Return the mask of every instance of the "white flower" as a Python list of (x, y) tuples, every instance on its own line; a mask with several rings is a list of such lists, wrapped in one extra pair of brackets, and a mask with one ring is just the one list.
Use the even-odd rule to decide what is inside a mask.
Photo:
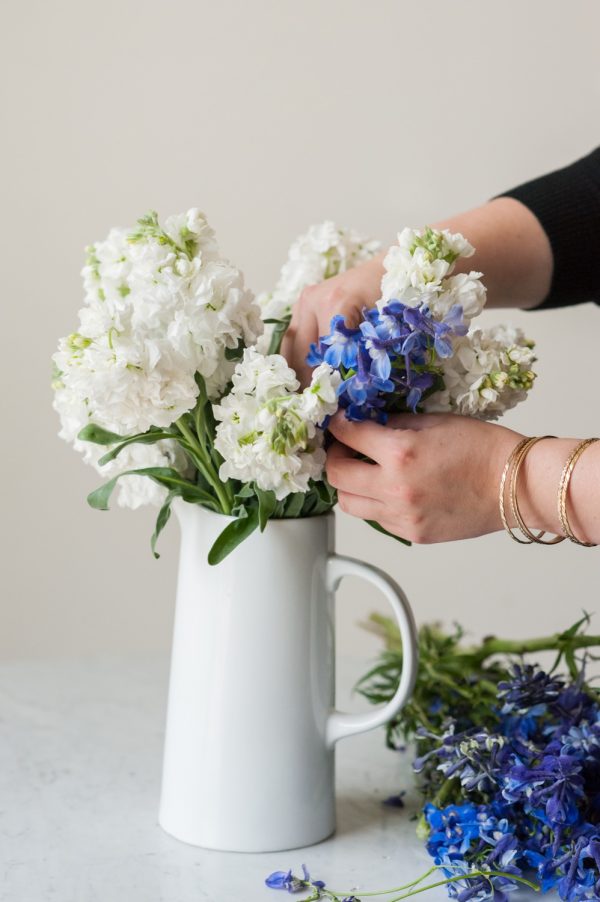
[[(61, 422), (60, 437), (71, 443), (76, 450), (82, 453), (85, 462), (92, 465), (105, 481), (129, 470), (152, 467), (172, 467), (184, 476), (189, 475), (191, 468), (181, 447), (174, 440), (166, 439), (151, 445), (133, 444), (128, 446), (112, 461), (100, 467), (99, 459), (115, 446), (106, 446), (79, 440), (77, 436), (81, 429), (91, 422), (88, 404), (57, 379), (55, 384), (54, 407), (59, 414)], [(167, 494), (166, 490), (145, 476), (125, 476), (117, 482), (117, 498), (119, 506), (135, 508), (145, 504), (161, 505)], [(103, 422), (102, 427), (115, 432), (115, 423)]]
[(353, 230), (339, 227), (333, 221), (327, 221), (311, 227), (293, 242), (289, 249), (287, 259), (281, 269), (279, 279), (273, 292), (260, 294), (258, 299), (261, 306), (263, 319), (271, 318), (280, 319), (288, 315), (304, 289), (311, 285), (317, 284), (372, 258), (380, 248), (379, 242), (365, 237)]
[[(184, 476), (191, 476), (191, 468), (181, 447), (174, 440), (163, 440), (152, 445), (138, 444), (134, 443), (126, 447), (115, 460), (104, 466), (97, 468), (104, 478), (108, 479), (132, 469), (143, 469), (151, 467), (167, 467), (175, 469)], [(167, 496), (167, 489), (159, 485), (146, 476), (128, 475), (120, 478), (117, 484), (118, 488), (117, 499), (119, 506), (134, 509), (146, 504), (160, 506)]]
[[(61, 417), (61, 436), (74, 444), (91, 464), (98, 459), (97, 447), (76, 440), (79, 430), (90, 422), (123, 436), (147, 431), (151, 427), (167, 427), (195, 405), (199, 391), (195, 375), (203, 375), (209, 398), (217, 398), (230, 379), (236, 363), (227, 359), (226, 351), (254, 343), (263, 330), (260, 311), (239, 270), (220, 257), (213, 231), (200, 211), (194, 209), (168, 218), (162, 228), (155, 213), (140, 219), (136, 230), (112, 229), (106, 239), (89, 247), (83, 272), (85, 303), (79, 314), (78, 331), (61, 340), (53, 361), (58, 374), (55, 406)], [(165, 450), (147, 448), (139, 453), (165, 466)], [(150, 487), (145, 494), (163, 495)]]
[(245, 483), (253, 482), (263, 491), (272, 490), (279, 501), (294, 492), (307, 492), (310, 479), (317, 480), (322, 476), (325, 459), (322, 443), (322, 432), (318, 427), (337, 410), (337, 390), (341, 376), (325, 363), (316, 369), (310, 386), (300, 393), (298, 380), (281, 355), (262, 355), (254, 349), (245, 349), (242, 361), (237, 365), (232, 381), (232, 390), (212, 409), (218, 422), (215, 444), (224, 461), (220, 469), (220, 479), (234, 478)]
[(466, 336), (455, 341), (455, 355), (441, 363), (445, 389), (432, 395), (425, 400), (423, 406), (427, 412), (451, 412), (490, 420), (494, 420), (523, 400), (533, 384), (536, 375), (530, 370), (535, 360), (532, 342), (526, 339), (522, 330), (504, 326), (499, 326), (484, 330), (475, 329)]
[(436, 318), (443, 319), (454, 305), (462, 306), (464, 320), (469, 321), (480, 314), (485, 306), (486, 298), (486, 289), (480, 280), (482, 273), (472, 271), (467, 274), (461, 273), (451, 276), (443, 281), (440, 293), (433, 297), (429, 303), (430, 310)]
[(422, 295), (426, 292), (434, 292), (439, 290), (443, 279), (449, 273), (451, 266), (447, 261), (439, 259), (429, 259), (422, 248), (418, 248), (411, 254), (406, 253), (402, 247), (394, 245), (389, 250), (384, 260), (385, 273), (382, 279), (381, 288), (382, 301), (386, 303), (391, 300), (400, 300), (412, 306), (416, 306), (422, 299)]
[(418, 247), (426, 250), (430, 259), (444, 259), (448, 258), (450, 263), (459, 256), (467, 257), (473, 256), (474, 248), (460, 233), (451, 233), (448, 229), (440, 230), (429, 227), (422, 229), (414, 229), (406, 227), (398, 236), (398, 246), (407, 255), (412, 255)]
[(417, 230), (406, 228), (398, 236), (398, 244), (391, 247), (384, 260), (385, 273), (382, 279), (380, 309), (392, 300), (399, 300), (409, 306), (427, 305), (436, 318), (443, 319), (453, 305), (460, 304), (463, 308), (465, 319), (470, 319), (481, 311), (485, 302), (485, 289), (479, 281), (481, 273), (458, 274), (451, 276), (457, 257), (470, 257), (475, 250), (461, 234), (428, 228)]

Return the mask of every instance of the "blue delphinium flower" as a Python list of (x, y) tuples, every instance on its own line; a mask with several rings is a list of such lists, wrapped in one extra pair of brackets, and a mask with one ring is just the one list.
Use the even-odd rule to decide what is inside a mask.
[(298, 878), (293, 875), (291, 870), (286, 871), (276, 871), (272, 873), (265, 879), (265, 883), (269, 888), (286, 890), (291, 893), (305, 888), (303, 882)]
[(591, 724), (584, 720), (577, 725), (573, 724), (569, 727), (568, 731), (562, 737), (562, 749), (564, 754), (571, 754), (584, 756), (584, 760), (591, 759), (596, 760), (600, 758), (600, 721), (597, 720)]
[(388, 337), (386, 326), (378, 322), (374, 323), (370, 320), (365, 320), (360, 326), (364, 347), (371, 359), (371, 365), (370, 369), (372, 374), (382, 380), (387, 380), (391, 374), (392, 360), (396, 355), (395, 350), (397, 343), (396, 339)]
[(583, 679), (581, 674), (577, 681), (563, 688), (556, 700), (552, 705), (552, 713), (556, 720), (561, 720), (564, 726), (578, 723), (583, 719), (590, 721), (596, 720), (598, 715), (598, 703), (591, 698), (590, 694), (583, 689)]
[(479, 807), (471, 803), (466, 803), (462, 805), (452, 805), (441, 809), (430, 803), (424, 807), (424, 813), (431, 830), (427, 844), (427, 848), (433, 858), (451, 851), (462, 855), (470, 846), (473, 840), (478, 839), (480, 834)]
[(265, 880), (265, 884), (272, 889), (277, 889), (286, 890), (290, 893), (294, 893), (312, 887), (318, 890), (325, 888), (325, 883), (320, 880), (311, 881), (310, 873), (307, 869), (305, 864), (301, 864), (303, 875), (302, 879), (294, 875), (291, 870), (285, 871), (276, 871), (269, 875)]
[(497, 734), (491, 734), (484, 730), (480, 731), (475, 729), (456, 733), (452, 725), (441, 737), (424, 730), (418, 730), (417, 736), (432, 739), (441, 739), (441, 743), (413, 762), (413, 768), (418, 773), (422, 771), (426, 763), (433, 758), (437, 761), (437, 769), (443, 773), (446, 779), (459, 778), (467, 793), (476, 789), (483, 791), (497, 787), (497, 775), (500, 771), (503, 763), (511, 752), (504, 736)]
[[(427, 742), (427, 751), (414, 762), (415, 769), (423, 773), (426, 784), (457, 800), (454, 804), (428, 802), (423, 810), (427, 833), (427, 850), (447, 881), (447, 894), (461, 902), (507, 902), (509, 894), (520, 886), (519, 881), (534, 875), (543, 892), (554, 890), (564, 902), (600, 901), (600, 706), (596, 695), (587, 688), (581, 675), (570, 684), (537, 668), (518, 665), (498, 687), (497, 727), (494, 732), (476, 725), (460, 731), (452, 721), (446, 722), (441, 734), (422, 728), (417, 731), (417, 740)], [(312, 887), (316, 898), (321, 898), (322, 883), (311, 880), (304, 868), (304, 880), (288, 872), (274, 872), (266, 884), (291, 892)], [(361, 375), (366, 380), (371, 378), (369, 361), (363, 360)]]
[(387, 420), (384, 395), (394, 390), (394, 383), (390, 380), (383, 380), (373, 374), (366, 363), (364, 351), (362, 349), (358, 354), (356, 370), (341, 383), (338, 392), (340, 406), (346, 409), (346, 415), (349, 420), (360, 421), (367, 419), (374, 419), (384, 424)]
[(363, 321), (357, 330), (347, 327), (342, 316), (333, 316), (329, 334), (312, 345), (306, 362), (314, 366), (324, 362), (339, 370), (343, 380), (339, 390), (340, 405), (349, 419), (358, 421), (370, 419), (385, 423), (389, 412), (416, 411), (425, 393), (434, 388), (441, 377), (440, 363), (453, 354), (453, 338), (467, 333), (461, 306), (454, 305), (443, 319), (435, 319), (426, 306), (412, 307), (393, 299), (381, 309), (375, 308), (363, 311)]
[[(582, 674), (570, 684), (535, 667), (517, 665), (498, 688), (499, 703), (497, 733), (475, 728), (459, 731), (450, 720), (441, 736), (421, 728), (416, 736), (427, 743), (428, 751), (415, 761), (415, 768), (439, 786), (438, 772), (444, 775), (443, 789), (452, 781), (460, 781), (460, 803), (442, 809), (430, 804), (423, 809), (429, 829), (428, 851), (449, 878), (454, 873), (462, 878), (448, 885), (448, 894), (462, 901), (491, 898), (499, 901), (518, 885), (517, 877), (533, 870), (543, 891), (556, 890), (565, 902), (600, 899), (600, 707), (596, 696), (586, 688)], [(502, 871), (506, 877), (469, 877), (476, 871)]]
[(582, 770), (581, 762), (574, 755), (544, 755), (540, 761), (531, 766), (519, 763), (510, 768), (505, 778), (502, 793), (506, 800), (512, 802), (523, 801), (529, 809), (536, 809), (544, 805), (547, 821), (552, 825), (565, 824), (574, 824), (579, 818), (578, 801), (584, 797)]
[(330, 334), (319, 339), (317, 343), (312, 343), (307, 359), (308, 365), (316, 366), (325, 362), (337, 370), (341, 366), (348, 370), (356, 366), (357, 356), (361, 334), (360, 330), (346, 327), (344, 316), (337, 315), (332, 318), (330, 326)]
[(498, 696), (505, 701), (501, 713), (515, 713), (522, 714), (527, 712), (528, 716), (535, 716), (546, 712), (548, 705), (556, 701), (564, 687), (564, 681), (558, 678), (550, 677), (537, 666), (528, 664), (524, 665), (515, 664), (512, 668), (510, 681), (501, 681), (498, 685)]

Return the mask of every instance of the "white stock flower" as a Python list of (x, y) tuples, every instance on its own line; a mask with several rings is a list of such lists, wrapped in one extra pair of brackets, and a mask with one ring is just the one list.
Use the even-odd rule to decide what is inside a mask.
[[(166, 439), (152, 445), (134, 444), (127, 446), (114, 461), (102, 467), (97, 467), (98, 471), (108, 479), (128, 470), (155, 467), (167, 467), (175, 469), (184, 476), (191, 475), (191, 468), (182, 449), (175, 441)], [(146, 504), (160, 506), (168, 494), (167, 489), (159, 485), (146, 476), (128, 475), (120, 478), (117, 484), (118, 488), (117, 499), (119, 506), (134, 509)]]
[(220, 257), (212, 229), (201, 212), (195, 209), (168, 218), (163, 229), (154, 213), (139, 220), (137, 230), (112, 229), (105, 240), (90, 246), (83, 272), (85, 303), (79, 314), (79, 331), (61, 340), (53, 358), (60, 388), (55, 405), (61, 417), (61, 435), (83, 450), (87, 460), (93, 461), (95, 454), (86, 443), (74, 442), (80, 428), (90, 422), (125, 436), (146, 431), (151, 427), (167, 427), (195, 405), (199, 390), (194, 377), (197, 372), (204, 377), (209, 398), (217, 398), (231, 376), (235, 364), (226, 358), (226, 351), (236, 349), (240, 342), (252, 345), (263, 330), (260, 312), (251, 292), (245, 288), (242, 273)]
[(215, 444), (224, 461), (220, 469), (220, 479), (234, 478), (245, 483), (253, 482), (263, 491), (272, 490), (279, 501), (294, 492), (306, 492), (310, 479), (317, 480), (322, 476), (325, 459), (322, 443), (322, 431), (318, 427), (337, 410), (337, 390), (341, 377), (325, 363), (315, 370), (311, 384), (302, 392), (298, 392), (299, 384), (294, 372), (281, 355), (262, 355), (254, 349), (245, 349), (242, 361), (237, 365), (232, 381), (232, 390), (212, 409), (218, 422)]
[[(99, 460), (111, 447), (80, 440), (76, 437), (82, 428), (92, 422), (87, 403), (58, 380), (55, 384), (55, 390), (53, 406), (60, 416), (61, 424), (59, 436), (73, 445), (74, 449), (82, 454), (85, 462), (92, 465), (105, 481), (129, 470), (152, 467), (172, 467), (184, 476), (190, 473), (190, 466), (182, 449), (174, 440), (166, 439), (151, 445), (133, 444), (126, 447), (113, 461), (100, 467)], [(124, 476), (117, 482), (117, 499), (120, 506), (135, 509), (145, 504), (160, 505), (168, 493), (165, 489), (145, 476)], [(115, 424), (107, 421), (99, 424), (110, 431), (115, 431)]]
[(536, 359), (533, 350), (533, 343), (526, 339), (523, 331), (507, 326), (498, 326), (485, 330), (474, 329), (466, 337), (457, 339), (454, 355), (441, 363), (445, 389), (426, 398), (423, 405), (426, 412), (451, 412), (490, 420), (494, 420), (523, 400), (532, 386), (536, 375), (530, 369)]
[(451, 276), (457, 258), (470, 256), (475, 252), (471, 244), (459, 233), (453, 234), (446, 230), (438, 230), (427, 228), (420, 230), (405, 228), (398, 236), (398, 243), (390, 248), (384, 260), (385, 271), (381, 285), (381, 299), (377, 305), (381, 308), (391, 300), (398, 300), (409, 306), (427, 305), (436, 319), (443, 319), (452, 306), (459, 304), (463, 309), (465, 319), (469, 320), (481, 312), (485, 301), (485, 289), (479, 280), (482, 273), (473, 272)]
[(452, 307), (458, 305), (462, 307), (464, 319), (468, 322), (481, 313), (485, 305), (486, 299), (486, 290), (480, 279), (483, 274), (472, 270), (469, 274), (461, 273), (448, 277), (442, 284), (440, 293), (433, 296), (429, 301), (429, 308), (434, 317), (441, 320), (447, 315)]
[(313, 225), (293, 242), (289, 249), (287, 259), (281, 269), (279, 279), (273, 292), (259, 295), (263, 319), (271, 318), (280, 319), (288, 315), (304, 289), (309, 286), (316, 284), (347, 270), (373, 257), (380, 248), (380, 243), (361, 235), (353, 229), (341, 228), (331, 221), (326, 221), (320, 224)]
[(408, 305), (415, 306), (421, 302), (423, 293), (434, 292), (440, 289), (442, 281), (450, 270), (450, 265), (447, 261), (438, 259), (429, 260), (422, 248), (417, 248), (414, 253), (408, 254), (398, 245), (393, 245), (389, 250), (384, 259), (385, 273), (382, 279), (381, 288), (382, 301), (386, 303), (391, 300), (400, 300)]
[[(87, 462), (94, 463), (102, 453), (97, 446), (76, 440), (79, 430), (90, 422), (123, 436), (147, 431), (151, 426), (166, 428), (195, 405), (199, 390), (194, 374), (203, 375), (209, 397), (217, 398), (231, 377), (235, 363), (227, 359), (226, 351), (254, 343), (263, 330), (260, 311), (239, 270), (220, 257), (213, 231), (201, 211), (195, 209), (167, 218), (163, 229), (154, 213), (140, 219), (135, 230), (111, 229), (106, 239), (89, 247), (83, 275), (85, 298), (77, 332), (61, 340), (53, 359), (57, 374), (55, 406), (61, 418), (61, 436), (83, 452)], [(167, 466), (164, 449), (147, 447), (130, 453), (131, 460), (140, 456)], [(158, 498), (163, 490), (145, 485), (144, 496)], [(134, 499), (134, 492), (123, 489), (122, 496)], [(127, 478), (129, 488), (141, 481)]]

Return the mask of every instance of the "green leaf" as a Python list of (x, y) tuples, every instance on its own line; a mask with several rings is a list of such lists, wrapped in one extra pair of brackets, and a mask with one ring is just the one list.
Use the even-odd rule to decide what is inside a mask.
[(195, 381), (199, 389), (199, 397), (206, 401), (206, 387), (204, 378), (200, 372), (195, 372), (194, 377)]
[(81, 429), (77, 437), (80, 440), (102, 445), (108, 445), (121, 442), (129, 437), (114, 433), (92, 423), (90, 423)]
[(88, 504), (93, 508), (99, 510), (109, 510), (109, 501), (119, 476), (112, 479), (89, 494), (87, 497)]
[(284, 516), (287, 518), (295, 518), (299, 517), (303, 507), (305, 499), (305, 493), (293, 493), (286, 497)]
[(312, 484), (318, 495), (319, 500), (318, 511), (323, 512), (334, 507), (337, 502), (337, 492), (335, 488), (329, 484), (329, 483), (324, 475), (321, 480)]
[(321, 503), (315, 491), (309, 491), (305, 496), (304, 503), (301, 512), (301, 517), (308, 517), (320, 514), (325, 511), (320, 508)]
[(280, 352), (281, 345), (284, 335), (287, 330), (291, 320), (291, 314), (279, 320), (268, 320), (275, 325), (274, 326), (269, 345), (268, 354), (276, 354)]
[(324, 502), (332, 505), (336, 503), (337, 497), (336, 489), (330, 485), (324, 475), (321, 480), (313, 484), (320, 497)]
[(240, 503), (234, 506), (233, 511), (233, 516), (234, 516), (240, 519), (244, 519), (248, 517), (248, 508), (244, 505)]
[(238, 492), (236, 492), (235, 498), (236, 502), (239, 499), (245, 499), (250, 498), (255, 496), (255, 490), (252, 483), (248, 483), (242, 485)]
[(567, 629), (560, 634), (560, 638), (563, 639), (570, 638), (578, 634), (581, 627), (585, 624), (586, 626), (589, 625), (590, 619), (590, 615), (584, 611), (584, 616)]
[(158, 514), (153, 534), (151, 538), (151, 548), (154, 556), (157, 560), (160, 556), (156, 551), (156, 544), (157, 540), (170, 518), (171, 514), (171, 506), (173, 499), (179, 495), (179, 491), (171, 491), (167, 496)]
[(264, 491), (256, 487), (256, 496), (258, 497), (259, 507), (259, 523), (260, 531), (263, 532), (269, 519), (272, 517), (277, 506), (277, 501), (275, 494), (272, 490)]
[(388, 531), (375, 521), (369, 520), (364, 520), (368, 525), (377, 531), (409, 547), (413, 544), (411, 542), (393, 534)]
[(217, 500), (211, 495), (205, 492), (193, 483), (183, 478), (179, 472), (172, 468), (162, 467), (154, 467), (128, 470), (118, 475), (88, 495), (88, 502), (91, 507), (100, 510), (108, 510), (109, 501), (117, 482), (121, 477), (129, 475), (137, 475), (146, 476), (161, 485), (171, 490), (176, 490), (186, 502), (202, 504), (215, 510), (219, 510)]
[(255, 531), (259, 524), (259, 514), (257, 506), (253, 506), (248, 512), (248, 516), (243, 519), (237, 519), (227, 525), (215, 541), (208, 554), (208, 563), (211, 565), (216, 565), (226, 558), (235, 548)]
[(124, 448), (133, 443), (148, 444), (152, 444), (165, 439), (178, 439), (182, 437), (178, 434), (165, 432), (159, 430), (147, 432), (132, 436), (126, 439), (99, 459), (98, 463), (102, 466), (114, 460), (121, 452)]
[(245, 346), (243, 339), (240, 339), (236, 348), (226, 348), (224, 354), (225, 352), (225, 358), (230, 361), (235, 361), (239, 360), (243, 357), (243, 353)]

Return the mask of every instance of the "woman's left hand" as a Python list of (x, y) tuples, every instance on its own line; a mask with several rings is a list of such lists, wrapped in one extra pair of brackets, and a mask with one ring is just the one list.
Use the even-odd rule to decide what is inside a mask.
[[(327, 451), (327, 479), (337, 489), (340, 507), (347, 513), (366, 520), (374, 520), (389, 532), (416, 543), (433, 543), (474, 537), (502, 529), (498, 500), (499, 483), (505, 463), (512, 450), (523, 436), (505, 427), (451, 414), (402, 414), (391, 416), (386, 427), (369, 421), (358, 423), (348, 421), (340, 410), (327, 427), (336, 440)], [(356, 452), (369, 458), (372, 463), (356, 459)]]

